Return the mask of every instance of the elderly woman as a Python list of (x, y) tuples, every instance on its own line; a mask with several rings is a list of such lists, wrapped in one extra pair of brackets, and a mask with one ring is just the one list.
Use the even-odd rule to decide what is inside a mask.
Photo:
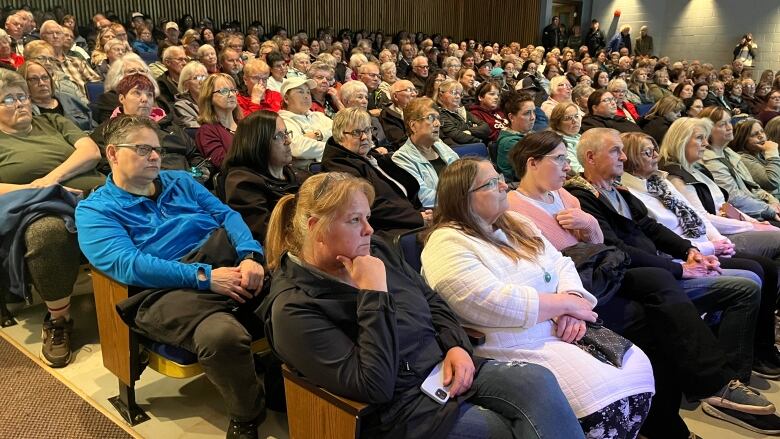
[[(8, 280), (1, 289), (0, 294), (11, 293), (32, 302), (31, 290), (26, 286), (31, 283), (46, 304), (47, 310), (43, 325), (43, 341), (39, 358), (52, 367), (65, 367), (71, 360), (70, 342), (73, 325), (69, 311), (71, 292), (79, 270), (80, 253), (73, 228), (64, 221), (72, 221), (77, 200), (68, 192), (83, 193), (103, 183), (104, 179), (94, 168), (100, 159), (100, 152), (97, 146), (85, 133), (66, 118), (58, 114), (43, 114), (33, 117), (27, 81), (17, 73), (0, 68), (0, 144), (3, 152), (0, 157), (0, 219), (12, 249), (2, 260), (3, 277)], [(28, 222), (30, 217), (19, 215), (15, 210), (31, 213), (36, 211), (41, 214), (39, 218)], [(37, 204), (44, 201), (57, 211), (37, 209)]]
[(624, 118), (627, 120), (636, 124), (640, 117), (634, 105), (626, 98), (628, 91), (626, 82), (622, 79), (617, 78), (611, 80), (606, 89), (611, 93), (615, 100), (616, 109), (615, 116)]
[[(323, 168), (327, 171), (345, 172), (369, 180), (376, 193), (376, 199), (372, 207), (371, 223), (373, 228), (391, 235), (392, 230), (409, 230), (422, 227), (431, 216), (431, 210), (420, 211), (423, 207), (418, 196), (420, 188), (416, 179), (406, 171), (393, 162), (389, 155), (383, 155), (373, 150), (372, 134), (373, 130), (368, 113), (361, 108), (348, 108), (338, 112), (333, 122), (333, 137), (328, 140), (322, 159)], [(436, 119), (422, 121), (432, 126), (437, 124)], [(431, 127), (432, 131), (439, 127)]]
[(275, 113), (265, 110), (261, 110), (248, 116), (240, 121), (230, 150), (222, 163), (221, 181), (217, 186), (217, 195), (221, 198), (233, 209), (239, 212), (251, 231), (254, 238), (260, 242), (264, 242), (271, 213), (279, 200), (285, 195), (297, 193), (302, 183), (310, 174), (306, 171), (293, 168), (290, 142), (293, 135), (286, 127), (282, 119)]
[(11, 38), (4, 30), (0, 30), (0, 62), (8, 65), (13, 69), (19, 68), (24, 61), (24, 57), (12, 50), (11, 43)]
[(471, 115), (485, 122), (490, 129), (490, 135), (488, 140), (492, 142), (497, 140), (500, 132), (509, 126), (509, 121), (500, 108), (501, 98), (500, 83), (491, 80), (480, 84), (477, 88), (476, 93), (478, 103), (472, 105), (467, 108)]
[(104, 47), (104, 51), (106, 55), (106, 58), (102, 60), (99, 64), (95, 66), (95, 70), (101, 77), (105, 78), (110, 68), (116, 61), (124, 56), (127, 52), (127, 42), (114, 38), (105, 43)]
[[(432, 290), (380, 240), (372, 238), (373, 207), (377, 204), (374, 189), (364, 180), (340, 173), (314, 175), (302, 185), (296, 197), (288, 195), (281, 199), (272, 215), (266, 244), (269, 266), (273, 273), (272, 292), (261, 311), (270, 325), (269, 337), (282, 360), (302, 373), (316, 384), (345, 397), (384, 407), (382, 417), (372, 417), (361, 424), (363, 436), (377, 439), (447, 437), (451, 431), (470, 439), (486, 439), (490, 437), (553, 437), (582, 438), (583, 434), (554, 379), (544, 368), (531, 364), (487, 361), (471, 356), (471, 346), (455, 316), (443, 300)], [(444, 404), (429, 399), (419, 388), (439, 362), (444, 370), (443, 383), (448, 386), (450, 397)], [(544, 399), (529, 396), (544, 394)], [(399, 361), (404, 371), (398, 371)]]
[(743, 85), (741, 79), (734, 79), (728, 82), (725, 99), (729, 106), (730, 106), (741, 114), (745, 115), (749, 115), (750, 108), (749, 103), (742, 98)]
[(195, 137), (197, 147), (203, 156), (209, 158), (215, 167), (221, 167), (223, 159), (230, 149), (237, 126), (237, 122), (241, 117), (241, 112), (237, 102), (238, 91), (232, 77), (227, 74), (221, 73), (208, 76), (202, 84), (198, 101), (199, 115), (198, 120), (200, 124)]
[(473, 158), (463, 158), (444, 171), (439, 186), (440, 195), (434, 219), (421, 256), (423, 274), (427, 283), (443, 297), (462, 321), (487, 334), (486, 343), (477, 348), (481, 355), (505, 361), (527, 361), (547, 367), (555, 374), (587, 437), (610, 429), (612, 437), (635, 438), (647, 414), (654, 389), (653, 373), (648, 358), (634, 345), (628, 351), (620, 368), (600, 361), (582, 350), (575, 343), (586, 333), (586, 322), (594, 322), (597, 316), (592, 310), (598, 301), (583, 286), (573, 262), (558, 251), (545, 239), (531, 221), (513, 212), (508, 212), (507, 185), (489, 162)]
[(550, 81), (550, 95), (548, 99), (541, 104), (541, 108), (549, 119), (550, 116), (554, 107), (560, 103), (567, 103), (572, 102), (572, 97), (571, 93), (572, 87), (569, 81), (564, 75), (553, 77)]
[(311, 91), (312, 103), (311, 110), (323, 113), (329, 118), (333, 117), (337, 111), (345, 107), (339, 98), (338, 89), (335, 83), (334, 77), (335, 71), (331, 65), (321, 61), (317, 61), (311, 65), (308, 71), (308, 78), (316, 81), (316, 86)]
[(382, 81), (379, 86), (378, 89), (386, 95), (388, 100), (392, 99), (391, 98), (391, 93), (390, 88), (398, 79), (396, 75), (397, 73), (397, 68), (395, 63), (391, 61), (387, 61), (380, 65), (380, 73)]
[(666, 132), (671, 124), (680, 117), (685, 106), (680, 99), (672, 95), (668, 95), (659, 100), (644, 117), (640, 122), (643, 131), (648, 134), (660, 145)]
[(292, 56), (292, 61), (286, 75), (287, 78), (297, 77), (301, 77), (306, 78), (308, 69), (312, 65), (308, 54), (300, 52)]
[(198, 48), (197, 55), (197, 60), (199, 61), (206, 67), (209, 74), (218, 73), (220, 70), (218, 63), (218, 59), (216, 51), (212, 45), (208, 44), (203, 44)]
[(462, 100), (463, 105), (470, 105), (476, 102), (475, 94), (476, 76), (475, 69), (464, 67), (459, 70), (456, 79), (462, 87)]
[(766, 103), (763, 109), (756, 117), (762, 124), (766, 124), (775, 117), (780, 116), (780, 89), (772, 89), (766, 97)]
[(755, 119), (749, 118), (739, 122), (734, 131), (734, 138), (729, 144), (733, 150), (741, 155), (742, 162), (748, 170), (753, 180), (763, 189), (772, 194), (776, 198), (780, 198), (780, 155), (777, 143), (768, 139), (761, 122)]
[(114, 111), (119, 105), (118, 95), (116, 91), (116, 86), (124, 77), (132, 74), (141, 73), (148, 77), (154, 83), (155, 97), (154, 105), (162, 109), (171, 119), (174, 114), (173, 109), (167, 101), (158, 98), (160, 95), (159, 86), (151, 74), (146, 64), (137, 54), (131, 53), (127, 53), (121, 58), (114, 62), (106, 75), (104, 82), (104, 93), (100, 95), (94, 105), (90, 106), (93, 108), (93, 117), (97, 123), (101, 123), (110, 118)]
[[(761, 303), (757, 320), (754, 344), (754, 356), (751, 368), (757, 375), (772, 379), (780, 378), (780, 355), (774, 347), (774, 310), (778, 290), (777, 266), (775, 262), (765, 257), (751, 254), (750, 248), (737, 246), (719, 232), (706, 216), (700, 215), (684, 196), (670, 183), (666, 180), (666, 173), (658, 171), (658, 146), (650, 136), (642, 133), (623, 133), (621, 137), (627, 159), (624, 165), (625, 171), (621, 179), (621, 184), (628, 188), (631, 193), (642, 201), (651, 217), (671, 231), (688, 240), (701, 251), (702, 255), (714, 255), (719, 257), (721, 267), (725, 269), (747, 270), (756, 274), (762, 282)], [(724, 271), (724, 275), (743, 276), (737, 272)]]
[(707, 148), (703, 155), (702, 162), (712, 176), (717, 185), (725, 190), (729, 195), (729, 203), (742, 212), (756, 219), (769, 221), (775, 225), (780, 225), (780, 201), (756, 183), (738, 153), (728, 146), (734, 139), (733, 128), (731, 124), (731, 114), (721, 107), (708, 107), (701, 111), (699, 118), (709, 119), (714, 125), (711, 132)]
[(508, 92), (501, 101), (501, 109), (506, 114), (509, 121), (509, 126), (500, 132), (497, 142), (497, 157), (496, 163), (500, 171), (507, 181), (513, 182), (518, 181), (508, 157), (510, 152), (517, 142), (532, 131), (536, 118), (534, 99), (532, 95), (522, 92)]
[(439, 114), (431, 98), (423, 97), (412, 100), (407, 106), (404, 112), (404, 120), (409, 133), (409, 139), (392, 156), (393, 162), (413, 176), (419, 184), (418, 197), (424, 208), (433, 208), (436, 203), (436, 187), (439, 181), (438, 177), (447, 165), (458, 159), (458, 155), (439, 139), (438, 130), (440, 126), (438, 122)]
[(571, 174), (580, 174), (583, 170), (577, 156), (577, 148), (581, 135), (580, 133), (581, 119), (578, 106), (573, 103), (560, 103), (552, 111), (549, 125), (550, 129), (560, 135), (566, 148), (566, 155), (570, 169)]
[(616, 98), (607, 89), (598, 89), (593, 92), (588, 99), (588, 114), (582, 119), (581, 130), (583, 133), (589, 129), (596, 128), (610, 128), (615, 129), (621, 132), (641, 131), (641, 128), (635, 123), (621, 116), (617, 116), (617, 109)]
[(34, 115), (45, 114), (58, 114), (67, 118), (81, 129), (90, 132), (95, 126), (89, 107), (77, 97), (66, 93), (62, 93), (57, 90), (52, 75), (44, 65), (35, 61), (27, 61), (19, 68), (18, 72), (27, 82), (29, 89), (29, 97), (32, 102), (32, 110)]
[(440, 138), (449, 145), (459, 145), (475, 143), (486, 143), (490, 137), (491, 129), (485, 122), (471, 115), (462, 104), (463, 88), (461, 84), (456, 81), (447, 79), (439, 87), (438, 103), (440, 107), (441, 127)]
[(200, 127), (198, 120), (200, 111), (198, 105), (198, 101), (202, 84), (208, 76), (207, 68), (198, 61), (191, 61), (183, 67), (179, 77), (178, 86), (178, 92), (174, 104), (174, 110), (179, 123), (182, 127), (196, 129)]
[(669, 89), (670, 83), (669, 74), (667, 69), (664, 68), (656, 71), (653, 75), (653, 80), (648, 89), (648, 94), (652, 102), (657, 102), (663, 98), (663, 97), (672, 95), (672, 90)]
[[(361, 81), (350, 81), (342, 86), (339, 90), (339, 99), (345, 108), (359, 108), (368, 111), (368, 90), (366, 85)], [(373, 130), (372, 140), (376, 151), (385, 155), (388, 151), (387, 147), (391, 145), (386, 137), (380, 121), (378, 117), (371, 116), (371, 123)]]
[(576, 86), (572, 90), (572, 102), (578, 106), (580, 115), (582, 117), (587, 114), (587, 101), (589, 97), (595, 90), (593, 87), (581, 84)]
[(310, 110), (312, 106), (312, 99), (311, 90), (318, 86), (317, 82), (311, 79), (307, 80), (303, 78), (291, 78), (284, 81), (280, 90), (283, 98), (283, 109), (279, 113), (288, 129), (293, 132), (291, 147), (294, 160), (294, 166), (305, 169), (313, 162), (320, 162), (327, 140), (331, 137), (333, 121), (324, 113)]
[(442, 68), (446, 73), (448, 78), (457, 80), (458, 73), (461, 68), (461, 62), (459, 58), (454, 56), (450, 56), (445, 58), (442, 62)]

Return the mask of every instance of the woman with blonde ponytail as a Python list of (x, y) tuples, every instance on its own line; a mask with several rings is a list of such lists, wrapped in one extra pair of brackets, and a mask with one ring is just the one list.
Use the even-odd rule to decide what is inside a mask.
[[(267, 261), (273, 273), (272, 289), (261, 310), (267, 324), (267, 336), (280, 359), (329, 391), (364, 403), (382, 404), (381, 416), (369, 418), (363, 426), (362, 437), (380, 438), (443, 438), (456, 429), (463, 438), (514, 437), (583, 437), (583, 432), (552, 374), (543, 367), (530, 364), (496, 362), (473, 357), (471, 343), (446, 303), (380, 239), (372, 238), (373, 230), (368, 221), (375, 191), (368, 181), (343, 173), (325, 173), (312, 176), (303, 183), (296, 197), (288, 194), (279, 200), (270, 218), (266, 240)], [(438, 366), (442, 367), (441, 386), (450, 396), (444, 403), (420, 390), (424, 380)]]

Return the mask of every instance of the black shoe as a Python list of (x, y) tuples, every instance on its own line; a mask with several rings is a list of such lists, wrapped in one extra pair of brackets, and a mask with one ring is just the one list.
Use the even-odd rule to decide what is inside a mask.
[(259, 425), (265, 420), (266, 414), (266, 410), (264, 406), (261, 412), (254, 420), (244, 422), (231, 418), (226, 437), (228, 439), (257, 439), (259, 438), (257, 430)]
[(769, 435), (776, 435), (780, 434), (780, 418), (777, 414), (763, 415), (754, 415), (734, 410), (719, 407), (715, 407), (703, 401), (702, 408), (705, 413), (711, 416), (737, 425), (754, 432)]
[(754, 357), (752, 369), (754, 375), (767, 379), (774, 380), (780, 379), (780, 359), (778, 359), (776, 352), (770, 352), (768, 353), (757, 353)]

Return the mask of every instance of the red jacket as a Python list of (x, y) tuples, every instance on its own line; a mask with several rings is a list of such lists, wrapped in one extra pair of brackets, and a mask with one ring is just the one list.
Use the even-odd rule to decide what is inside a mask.
[(240, 94), (238, 95), (237, 100), (238, 104), (242, 111), (242, 115), (245, 117), (254, 112), (261, 110), (267, 110), (277, 112), (281, 109), (282, 103), (282, 97), (279, 92), (267, 89), (263, 99), (259, 104), (252, 103), (251, 96)]
[(623, 117), (628, 119), (625, 113), (624, 109), (627, 110), (630, 115), (633, 119), (634, 123), (638, 122), (640, 118), (635, 106), (630, 101), (624, 100), (622, 109), (620, 106), (617, 107), (616, 116)]
[(510, 126), (510, 122), (504, 114), (503, 112), (498, 109), (491, 111), (489, 111), (483, 108), (478, 104), (473, 104), (466, 109), (475, 117), (486, 122), (491, 130), (489, 138), (490, 141), (496, 141), (501, 130), (508, 128)]

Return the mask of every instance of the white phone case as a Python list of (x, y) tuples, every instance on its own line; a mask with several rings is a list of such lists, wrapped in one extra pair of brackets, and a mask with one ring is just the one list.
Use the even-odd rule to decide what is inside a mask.
[(448, 400), (450, 396), (449, 393), (449, 386), (443, 386), (443, 363), (441, 362), (436, 365), (422, 384), (421, 388), (424, 393), (435, 401), (440, 404), (445, 404)]

